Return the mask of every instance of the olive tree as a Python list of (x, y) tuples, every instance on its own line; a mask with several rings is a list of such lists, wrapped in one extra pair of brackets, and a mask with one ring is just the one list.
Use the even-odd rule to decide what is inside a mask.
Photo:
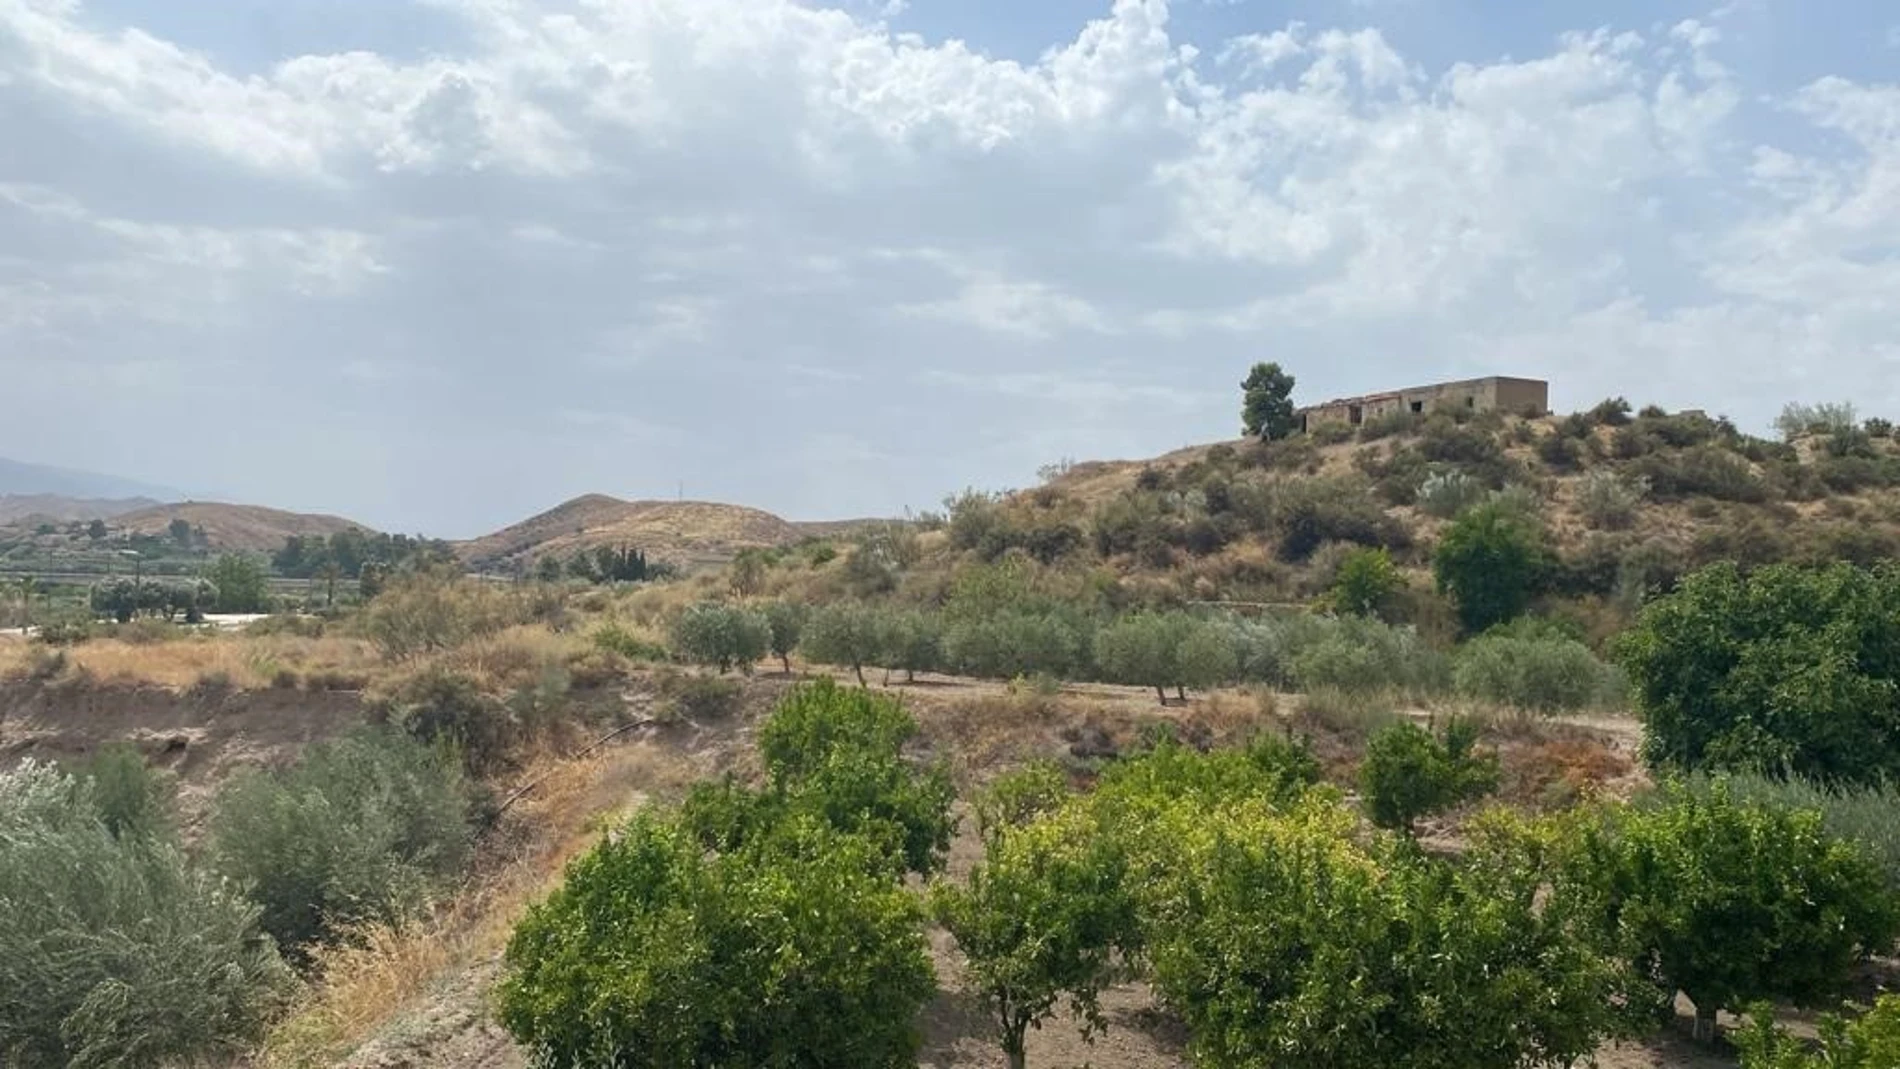
[(785, 674), (791, 675), (790, 656), (799, 646), (803, 631), (810, 614), (808, 607), (800, 603), (780, 600), (767, 603), (763, 610), (769, 629), (769, 644), (772, 655), (779, 658)]
[(673, 648), (688, 660), (726, 672), (736, 666), (747, 672), (764, 655), (771, 644), (772, 632), (768, 619), (758, 612), (744, 607), (714, 602), (700, 602), (681, 611), (672, 622), (669, 633)]
[(1178, 654), (1180, 628), (1167, 617), (1148, 614), (1124, 616), (1097, 632), (1095, 653), (1098, 666), (1108, 681), (1129, 685), (1153, 687), (1161, 704), (1167, 704), (1166, 687), (1181, 682)]
[(851, 667), (860, 685), (865, 685), (863, 666), (875, 663), (883, 647), (880, 611), (862, 603), (846, 602), (822, 606), (813, 613), (802, 631), (800, 649), (814, 662)]

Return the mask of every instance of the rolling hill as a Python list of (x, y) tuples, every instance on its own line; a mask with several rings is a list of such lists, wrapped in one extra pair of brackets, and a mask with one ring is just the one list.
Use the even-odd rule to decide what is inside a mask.
[(163, 536), (175, 520), (182, 519), (204, 533), (206, 547), (215, 551), (270, 553), (280, 549), (289, 536), (329, 536), (348, 529), (372, 530), (368, 526), (332, 515), (295, 513), (266, 507), (202, 502), (186, 502), (151, 506), (113, 518), (109, 523), (115, 532)]
[(636, 546), (654, 559), (681, 565), (727, 561), (744, 549), (788, 545), (812, 533), (801, 526), (759, 509), (715, 503), (672, 501), (627, 501), (596, 493), (576, 498), (500, 531), (457, 544), (456, 550), (463, 561), (476, 568), (497, 568), (526, 563), (549, 553), (564, 557), (600, 546)]
[(32, 494), (0, 494), (0, 525), (85, 522), (95, 519), (107, 519), (160, 504), (157, 500), (145, 497), (100, 499), (67, 497), (55, 494), (36, 493)]

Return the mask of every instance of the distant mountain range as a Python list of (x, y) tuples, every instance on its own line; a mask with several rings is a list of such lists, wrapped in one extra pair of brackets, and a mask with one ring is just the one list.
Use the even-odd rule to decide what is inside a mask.
[(83, 500), (140, 499), (151, 501), (179, 500), (189, 496), (176, 488), (161, 486), (94, 472), (21, 462), (0, 457), (0, 496), (44, 496)]

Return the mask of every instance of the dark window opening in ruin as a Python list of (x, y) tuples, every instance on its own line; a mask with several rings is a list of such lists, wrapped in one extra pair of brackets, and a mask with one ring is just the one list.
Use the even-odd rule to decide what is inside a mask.
[(1362, 406), (1357, 405), (1349, 406), (1349, 423), (1356, 426), (1361, 424), (1363, 420), (1363, 411)]
[(1424, 406), (1424, 401), (1414, 401), (1410, 403), (1410, 412), (1417, 414), (1422, 414)]
[(1475, 397), (1471, 396), (1467, 396), (1466, 401), (1467, 408), (1475, 408)]

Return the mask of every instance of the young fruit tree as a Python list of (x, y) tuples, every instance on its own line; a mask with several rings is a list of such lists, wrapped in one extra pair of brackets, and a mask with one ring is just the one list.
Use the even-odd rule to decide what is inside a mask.
[(936, 915), (967, 957), (970, 982), (989, 1007), (1010, 1069), (1026, 1066), (1026, 1033), (1051, 1015), (1064, 997), (1089, 1036), (1103, 1025), (1098, 996), (1117, 976), (1121, 955), (1137, 941), (1133, 907), (1126, 889), (1117, 841), (1098, 832), (1088, 811), (1072, 804), (1022, 826), (1004, 827), (991, 836), (986, 859), (973, 869), (964, 885), (939, 885), (933, 897)]

